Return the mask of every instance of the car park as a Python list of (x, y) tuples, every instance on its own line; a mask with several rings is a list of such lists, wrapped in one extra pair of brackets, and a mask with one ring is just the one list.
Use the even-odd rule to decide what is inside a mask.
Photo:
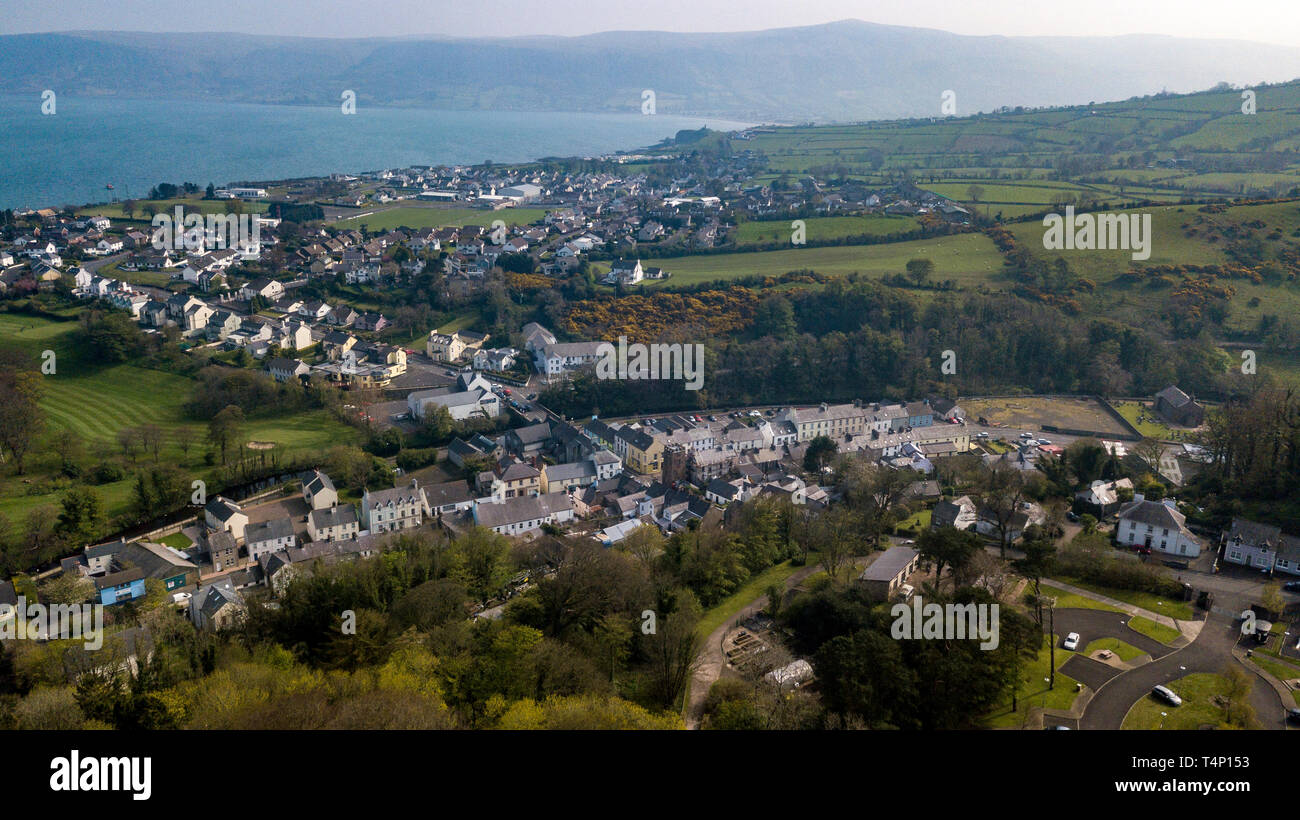
[(1063, 643), (1063, 648), (1072, 651), (1077, 651), (1081, 638), (1079, 634), (1080, 633), (1072, 632), (1068, 634)]
[(1157, 685), (1152, 689), (1152, 694), (1159, 699), (1164, 701), (1172, 706), (1180, 706), (1182, 702), (1181, 698), (1169, 688), (1162, 685)]

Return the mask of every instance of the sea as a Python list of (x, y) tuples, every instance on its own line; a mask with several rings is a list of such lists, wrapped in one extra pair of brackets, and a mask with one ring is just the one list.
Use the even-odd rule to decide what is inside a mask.
[(266, 105), (209, 101), (56, 96), (52, 101), (33, 96), (0, 96), (0, 208), (24, 209), (144, 198), (157, 182), (227, 185), (234, 182), (275, 180), (411, 166), (522, 162), (547, 157), (592, 156), (647, 147), (684, 129), (737, 130), (749, 123), (666, 114), (431, 110), (415, 108), (381, 108), (358, 105), (354, 114), (344, 114), (341, 106)]

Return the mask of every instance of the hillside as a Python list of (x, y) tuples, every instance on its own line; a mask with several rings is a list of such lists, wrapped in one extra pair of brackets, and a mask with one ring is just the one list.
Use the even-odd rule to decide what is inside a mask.
[(1244, 84), (1300, 77), (1300, 49), (1228, 40), (1195, 40), (1143, 35), (1108, 38), (978, 37), (850, 20), (817, 26), (722, 34), (611, 32), (579, 37), (310, 39), (229, 34), (164, 34), (81, 32), (0, 36), (0, 93), (27, 94), (50, 88), (71, 95), (148, 96), (236, 101), (336, 105), (343, 89), (355, 89), (360, 104), (469, 109), (640, 112), (643, 89), (656, 91), (658, 112), (772, 121), (848, 121), (938, 114), (941, 93), (956, 91), (958, 115), (1003, 106), (1077, 104), (1168, 90), (1184, 93), (1225, 81)]

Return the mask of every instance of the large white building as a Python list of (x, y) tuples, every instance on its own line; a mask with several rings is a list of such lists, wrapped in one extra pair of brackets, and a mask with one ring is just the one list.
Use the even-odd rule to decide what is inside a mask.
[(1201, 547), (1197, 539), (1185, 525), (1185, 516), (1177, 510), (1174, 499), (1159, 501), (1146, 500), (1142, 493), (1136, 493), (1133, 501), (1119, 510), (1115, 536), (1119, 543), (1138, 548), (1143, 548), (1181, 557), (1193, 558), (1199, 555)]
[(423, 420), (431, 406), (441, 406), (446, 408), (454, 421), (462, 421), (476, 416), (494, 418), (500, 414), (500, 399), (492, 390), (492, 384), (479, 374), (461, 374), (455, 387), (410, 392), (407, 398), (409, 412), (413, 420)]

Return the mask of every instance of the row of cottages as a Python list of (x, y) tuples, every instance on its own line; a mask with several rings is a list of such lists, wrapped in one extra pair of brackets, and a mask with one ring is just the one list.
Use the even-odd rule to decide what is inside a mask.
[(1293, 575), (1300, 575), (1300, 537), (1283, 533), (1279, 527), (1238, 518), (1233, 520), (1230, 528), (1221, 535), (1223, 559), (1228, 562), (1269, 572), (1281, 572)]
[(426, 353), (434, 362), (453, 363), (474, 356), (488, 339), (490, 335), (468, 331), (452, 331), (448, 333), (442, 333), (435, 329), (429, 333), (426, 343)]
[(456, 384), (451, 387), (414, 391), (406, 397), (411, 420), (423, 421), (433, 407), (444, 407), (454, 421), (462, 421), (473, 418), (497, 418), (501, 411), (501, 400), (492, 389), (492, 384), (478, 373), (463, 373), (457, 376)]
[(1186, 527), (1184, 515), (1177, 510), (1175, 499), (1147, 500), (1143, 493), (1135, 493), (1132, 501), (1119, 509), (1115, 535), (1117, 542), (1137, 549), (1150, 550), (1181, 557), (1193, 558), (1199, 555), (1201, 547), (1197, 537)]
[[(823, 403), (816, 407), (804, 408), (788, 408), (777, 416), (778, 420), (794, 425), (798, 441), (807, 441), (823, 435), (837, 440), (870, 432), (874, 437), (909, 431), (934, 425), (936, 413), (929, 400), (895, 405), (865, 404), (857, 402), (850, 404), (830, 405)], [(954, 404), (945, 400), (943, 411), (938, 414), (944, 420), (961, 418), (961, 410)]]
[(412, 479), (407, 486), (375, 491), (365, 489), (361, 502), (361, 528), (373, 534), (392, 532), (415, 528), (421, 525), (425, 516), (430, 513), (427, 497), (416, 479)]
[(215, 571), (227, 570), (238, 565), (240, 545), (244, 547), (250, 560), (256, 561), (259, 557), (298, 544), (292, 519), (286, 516), (250, 523), (249, 517), (238, 504), (219, 495), (209, 501), (204, 508), (204, 530), (201, 536), (201, 543)]

